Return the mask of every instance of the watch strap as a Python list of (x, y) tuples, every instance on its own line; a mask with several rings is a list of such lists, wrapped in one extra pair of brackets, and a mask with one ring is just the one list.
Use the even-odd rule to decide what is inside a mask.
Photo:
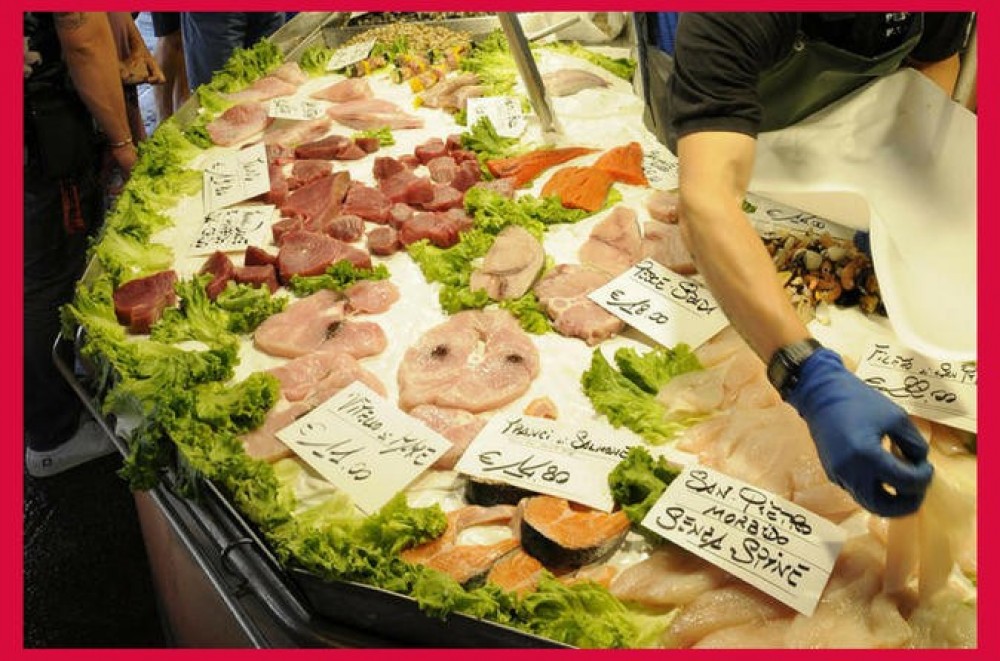
[(821, 348), (823, 344), (812, 338), (807, 339), (787, 345), (778, 349), (772, 356), (767, 367), (767, 378), (784, 400), (794, 388), (798, 381), (800, 369), (803, 362), (817, 350)]

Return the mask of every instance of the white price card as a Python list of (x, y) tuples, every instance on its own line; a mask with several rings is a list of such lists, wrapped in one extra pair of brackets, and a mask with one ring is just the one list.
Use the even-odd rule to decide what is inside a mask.
[(527, 124), (523, 114), (520, 101), (514, 97), (481, 97), (479, 98), (469, 98), (466, 103), (467, 119), (466, 123), (468, 127), (472, 127), (484, 116), (489, 119), (498, 135), (505, 137), (519, 137), (524, 131)]
[(324, 477), (347, 494), (364, 513), (374, 513), (429, 467), (451, 447), (451, 443), (416, 419), (402, 412), (362, 383), (354, 382), (314, 409), (277, 433), (278, 438)]
[(610, 513), (614, 505), (607, 479), (608, 474), (627, 454), (630, 444), (613, 435), (613, 430), (600, 430), (579, 424), (568, 424), (537, 417), (512, 414), (499, 414), (493, 417), (467, 448), (456, 466), (456, 471), (464, 474), (525, 488), (532, 491), (559, 497)]
[(328, 103), (312, 99), (300, 99), (293, 97), (279, 97), (270, 100), (268, 110), (268, 116), (279, 119), (306, 120), (317, 119), (325, 114)]
[(589, 298), (603, 308), (664, 346), (672, 347), (681, 341), (696, 348), (730, 323), (705, 285), (676, 273), (651, 259), (644, 259), (619, 276), (589, 294)]
[(746, 212), (758, 232), (763, 235), (771, 234), (781, 231), (788, 232), (821, 234), (828, 233), (835, 239), (851, 240), (856, 231), (832, 221), (802, 210), (748, 192), (745, 196), (746, 202), (753, 208)]
[(262, 143), (250, 147), (228, 153), (208, 163), (203, 172), (204, 209), (207, 213), (270, 192), (270, 181), (265, 147)]
[(886, 395), (909, 413), (970, 432), (977, 432), (977, 364), (973, 362), (956, 362), (935, 360), (902, 347), (883, 342), (867, 345), (855, 374), (867, 384)]
[(362, 60), (366, 59), (369, 55), (376, 42), (375, 38), (340, 48), (332, 55), (326, 66), (326, 71), (337, 71)]
[(846, 536), (843, 529), (829, 521), (774, 494), (700, 465), (687, 465), (671, 484), (642, 521), (641, 525), (759, 589), (807, 616), (812, 614), (829, 578)]
[(258, 205), (257, 206), (231, 207), (214, 211), (206, 216), (195, 239), (191, 244), (192, 254), (208, 254), (218, 251), (226, 252), (243, 250), (250, 245), (261, 245), (267, 242), (271, 234), (271, 226), (275, 213), (275, 205)]
[(649, 185), (653, 188), (661, 190), (672, 190), (678, 186), (678, 159), (665, 147), (660, 143), (649, 139), (645, 139), (641, 141), (643, 153), (643, 170)]

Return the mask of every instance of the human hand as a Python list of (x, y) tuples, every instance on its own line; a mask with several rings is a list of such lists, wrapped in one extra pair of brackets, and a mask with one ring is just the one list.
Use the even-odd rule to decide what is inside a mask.
[[(933, 474), (933, 468), (927, 461), (928, 446), (903, 409), (864, 383), (845, 368), (839, 356), (829, 349), (819, 349), (802, 364), (798, 381), (787, 400), (807, 422), (822, 464), (830, 480), (842, 487), (864, 508), (879, 515), (889, 517), (906, 515), (918, 510)], [(887, 434), (903, 458), (896, 456), (882, 446), (882, 439)]]
[(146, 45), (130, 13), (126, 12), (109, 12), (108, 16), (117, 50), (119, 62), (120, 77), (123, 85), (134, 85), (142, 83), (155, 84), (161, 84), (165, 82), (165, 77)]

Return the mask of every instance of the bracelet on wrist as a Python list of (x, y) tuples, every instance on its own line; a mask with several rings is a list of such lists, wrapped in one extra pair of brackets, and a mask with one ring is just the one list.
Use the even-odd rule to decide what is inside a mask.
[(133, 140), (131, 138), (127, 138), (121, 141), (109, 143), (109, 148), (113, 150), (121, 148), (133, 144)]

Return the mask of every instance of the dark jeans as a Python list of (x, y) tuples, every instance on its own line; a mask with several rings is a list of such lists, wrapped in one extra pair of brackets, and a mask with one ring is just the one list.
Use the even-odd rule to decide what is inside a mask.
[(188, 80), (191, 91), (211, 80), (213, 73), (221, 69), (236, 49), (250, 47), (282, 26), (284, 22), (284, 14), (280, 12), (181, 12), (181, 26)]
[[(23, 352), (24, 374), (24, 416), (25, 438), (29, 448), (40, 451), (52, 449), (69, 439), (76, 429), (82, 404), (55, 366), (51, 351), (60, 328), (60, 306), (72, 300), (76, 282), (84, 271), (88, 237), (96, 231), (103, 219), (103, 201), (97, 178), (97, 167), (84, 174), (73, 184), (50, 179), (42, 173), (36, 159), (26, 157), (24, 175), (24, 260), (23, 264), (24, 290), (24, 343)], [(64, 186), (74, 186), (77, 191), (84, 227), (69, 230), (64, 222), (63, 199)], [(71, 366), (73, 356), (65, 356)]]

